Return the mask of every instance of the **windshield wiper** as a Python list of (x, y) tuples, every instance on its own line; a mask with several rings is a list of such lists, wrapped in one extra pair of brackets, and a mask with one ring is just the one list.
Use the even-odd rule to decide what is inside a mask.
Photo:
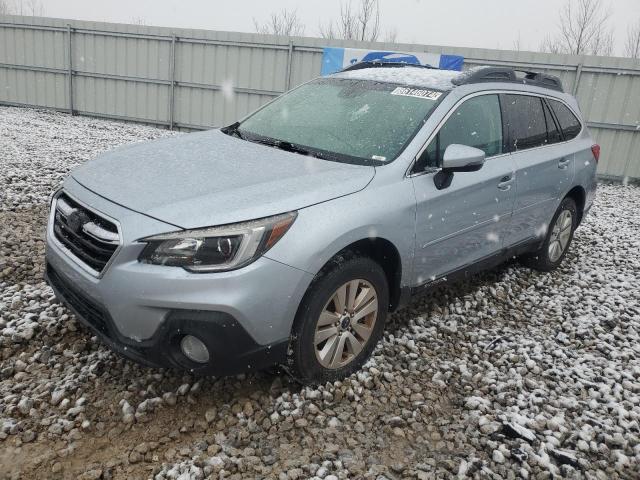
[(308, 149), (292, 143), (285, 141), (277, 141), (277, 148), (287, 151), (304, 155), (309, 155), (312, 153)]
[(228, 135), (234, 135), (241, 139), (260, 144), (276, 148), (290, 152), (322, 158), (320, 154), (311, 151), (301, 146), (287, 141), (269, 138), (254, 138), (253, 135), (246, 136), (239, 130), (240, 122), (236, 122), (228, 126), (221, 128), (222, 132)]
[(240, 131), (239, 126), (240, 126), (240, 122), (236, 122), (234, 123), (221, 129), (222, 132), (228, 135), (234, 135), (241, 139), (244, 139), (244, 137)]
[(287, 141), (280, 140), (274, 139), (255, 139), (254, 141), (258, 143), (276, 148), (290, 152), (306, 155), (318, 156), (318, 155), (303, 147), (292, 143)]

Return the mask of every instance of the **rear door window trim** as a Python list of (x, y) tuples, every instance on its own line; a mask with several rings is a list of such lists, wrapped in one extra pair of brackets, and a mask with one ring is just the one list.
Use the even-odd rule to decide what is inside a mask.
[[(545, 120), (547, 116), (547, 111), (550, 116), (552, 121), (556, 128), (560, 137), (560, 140), (552, 143), (550, 141), (549, 145), (553, 145), (564, 142), (565, 138), (564, 133), (560, 125), (560, 123), (555, 113), (551, 107), (550, 103), (549, 98), (543, 98), (544, 107), (545, 113)], [(547, 131), (548, 135), (550, 134), (549, 127), (547, 123)]]

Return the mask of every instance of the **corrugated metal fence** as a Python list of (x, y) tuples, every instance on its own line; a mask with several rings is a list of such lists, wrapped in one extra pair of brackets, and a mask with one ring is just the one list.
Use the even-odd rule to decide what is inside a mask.
[(465, 56), (465, 67), (477, 65), (505, 65), (543, 71), (560, 76), (566, 89), (576, 95), (593, 134), (604, 150), (598, 169), (603, 177), (640, 179), (640, 61), (622, 58), (560, 55), (496, 50), (417, 45), (335, 41), (297, 37), (292, 39), (254, 34), (154, 27), (17, 16), (0, 16), (0, 104), (49, 108), (84, 115), (141, 122), (173, 128), (200, 129), (228, 124), (292, 87), (319, 75), (324, 45), (455, 54)]

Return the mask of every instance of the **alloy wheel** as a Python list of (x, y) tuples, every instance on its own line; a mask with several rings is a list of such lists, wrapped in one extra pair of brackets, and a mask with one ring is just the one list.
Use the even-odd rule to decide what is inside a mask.
[(378, 296), (372, 284), (362, 279), (355, 279), (344, 284), (335, 291), (325, 306), (317, 321), (314, 339), (314, 346), (317, 359), (322, 366), (329, 369), (335, 369), (343, 367), (353, 361), (364, 348), (373, 333), (378, 316)]
[(564, 209), (558, 216), (552, 231), (549, 243), (548, 250), (549, 260), (552, 262), (556, 262), (562, 256), (568, 245), (571, 234), (573, 223), (573, 218), (571, 210)]

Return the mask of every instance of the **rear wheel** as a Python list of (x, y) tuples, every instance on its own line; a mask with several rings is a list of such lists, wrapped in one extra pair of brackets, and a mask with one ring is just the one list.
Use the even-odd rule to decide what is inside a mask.
[(550, 271), (558, 267), (564, 258), (570, 246), (577, 223), (577, 208), (575, 202), (572, 198), (567, 197), (561, 203), (554, 215), (548, 228), (544, 242), (539, 250), (523, 257), (523, 263), (532, 268), (542, 271)]
[(365, 257), (348, 256), (336, 258), (318, 275), (310, 287), (299, 309), (293, 328), (291, 346), (289, 350), (289, 368), (294, 377), (304, 383), (316, 384), (343, 378), (358, 370), (370, 356), (383, 332), (389, 302), (387, 281), (383, 269), (374, 261)]

